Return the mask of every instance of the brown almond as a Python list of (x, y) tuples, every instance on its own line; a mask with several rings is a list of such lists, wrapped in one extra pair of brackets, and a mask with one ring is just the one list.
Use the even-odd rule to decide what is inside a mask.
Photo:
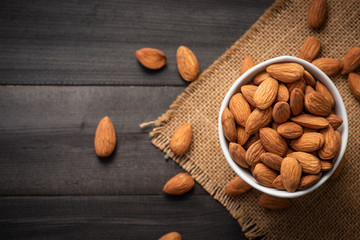
[(167, 59), (164, 53), (161, 51), (157, 49), (151, 48), (143, 48), (138, 50), (137, 50), (135, 54), (139, 62), (145, 67), (149, 69), (156, 70), (162, 68), (165, 64), (166, 66)]
[(321, 170), (321, 164), (319, 159), (313, 155), (309, 153), (301, 152), (294, 152), (287, 155), (289, 157), (296, 158), (294, 159), (298, 160), (302, 167), (302, 171), (305, 173), (312, 174), (318, 174)]
[(279, 83), (278, 91), (276, 101), (278, 102), (283, 101), (287, 102), (289, 99), (289, 91), (287, 87), (283, 83)]
[(272, 77), (282, 82), (286, 83), (290, 83), (295, 82), (299, 80), (303, 77), (304, 69), (300, 64), (294, 63), (280, 63), (276, 64), (273, 64), (267, 67), (266, 70)]
[(290, 96), (290, 107), (291, 111), (294, 116), (298, 115), (303, 111), (304, 103), (304, 93), (299, 89), (297, 88), (293, 90)]
[(259, 140), (255, 142), (247, 149), (245, 156), (245, 159), (248, 165), (253, 166), (254, 166), (260, 162), (260, 156), (261, 154), (266, 152), (266, 150), (262, 144), (260, 140)]
[(316, 58), (319, 53), (321, 49), (321, 43), (319, 39), (314, 36), (311, 36), (307, 38), (300, 49), (298, 56), (298, 57), (307, 61), (310, 62)]
[(290, 201), (289, 199), (276, 197), (263, 193), (259, 196), (259, 205), (267, 209), (273, 210), (277, 210), (284, 209), (290, 207)]
[(260, 161), (266, 165), (268, 167), (275, 170), (280, 171), (281, 163), (283, 159), (283, 158), (276, 154), (268, 152), (267, 152), (260, 154)]
[(304, 70), (304, 74), (303, 77), (306, 83), (307, 84), (311, 86), (311, 87), (315, 87), (316, 82), (314, 78), (308, 71)]
[(327, 117), (326, 118), (329, 122), (329, 123), (333, 128), (335, 130), (342, 125), (343, 121), (340, 117), (335, 114), (331, 114)]
[(191, 82), (195, 80), (198, 76), (200, 72), (199, 64), (197, 59), (194, 53), (188, 48), (184, 46), (180, 46), (177, 51), (177, 65), (178, 71), (182, 78), (187, 81)]
[(308, 10), (307, 17), (307, 21), (309, 26), (316, 29), (317, 28), (319, 28), (324, 24), (326, 17), (327, 8), (327, 4), (326, 0), (313, 0), (310, 5)]
[(318, 152), (320, 158), (324, 160), (329, 160), (335, 157), (337, 152), (338, 146), (337, 138), (335, 132), (333, 128), (329, 125), (328, 127), (320, 131), (320, 133), (324, 135), (325, 143), (323, 147)]
[(304, 152), (312, 152), (321, 149), (324, 145), (324, 136), (320, 133), (315, 132), (311, 132), (309, 133), (305, 133), (300, 137), (296, 139), (291, 141), (290, 145), (294, 150)]
[(359, 102), (360, 100), (360, 75), (355, 73), (349, 73), (348, 78), (348, 82), (350, 89), (352, 93)]
[(303, 129), (303, 133), (316, 132), (318, 132), (318, 129), (304, 128)]
[(273, 119), (275, 122), (280, 124), (287, 121), (289, 119), (290, 115), (290, 107), (288, 103), (286, 102), (277, 102), (274, 106), (272, 114)]
[(235, 119), (233, 115), (227, 107), (225, 107), (224, 111), (223, 111), (221, 119), (224, 136), (231, 142), (236, 142), (237, 138), (237, 132), (236, 128)]
[(231, 180), (227, 185), (225, 189), (225, 193), (231, 196), (235, 196), (240, 195), (246, 192), (252, 188), (249, 184), (248, 184), (242, 179), (238, 176), (237, 176)]
[(261, 128), (260, 131), (260, 139), (262, 144), (265, 148), (268, 151), (279, 155), (282, 156), (287, 152), (288, 146), (286, 142), (277, 131), (271, 128), (265, 127), (267, 128)]
[(241, 167), (245, 168), (249, 168), (249, 166), (245, 160), (245, 155), (246, 151), (245, 150), (240, 144), (232, 142), (230, 142), (229, 145), (229, 149), (230, 155), (234, 162), (238, 164)]
[(245, 133), (245, 128), (240, 126), (237, 126), (237, 143), (241, 145), (244, 145), (246, 143), (250, 136), (249, 134)]
[(247, 120), (251, 112), (250, 107), (248, 103), (241, 93), (235, 93), (231, 98), (229, 102), (229, 109), (232, 113), (234, 117), (236, 122), (241, 126), (245, 127), (246, 123)]
[(337, 178), (340, 174), (343, 168), (346, 161), (346, 158), (345, 153), (344, 155), (340, 162), (338, 166), (335, 170), (333, 174), (331, 175), (330, 180), (333, 180)]
[(313, 61), (312, 64), (319, 68), (320, 70), (324, 72), (327, 76), (331, 76), (340, 72), (341, 68), (341, 63), (339, 60), (331, 58), (318, 58)]
[(341, 147), (341, 141), (342, 141), (340, 132), (337, 130), (335, 130), (335, 133), (337, 141), (337, 148), (335, 156), (332, 160), (332, 163), (334, 163), (337, 159), (340, 153)]
[(271, 127), (275, 130), (277, 131), (277, 127), (278, 128), (280, 124), (277, 123), (273, 121), (271, 124)]
[(245, 132), (249, 134), (253, 134), (257, 132), (259, 129), (268, 125), (269, 125), (272, 120), (272, 109), (270, 106), (268, 109), (262, 110), (257, 108), (252, 112), (251, 113), (247, 120), (245, 128)]
[(157, 240), (182, 240), (182, 239), (181, 235), (177, 232), (171, 232), (169, 233), (168, 233), (164, 235), (160, 238)]
[(106, 116), (105, 117), (101, 119), (97, 127), (94, 140), (94, 145), (97, 156), (102, 157), (106, 157), (110, 156), (113, 152), (115, 148), (116, 144), (116, 135), (114, 127), (112, 122), (110, 118)]
[(329, 123), (325, 118), (316, 116), (311, 114), (302, 114), (295, 117), (292, 117), (291, 120), (296, 123), (304, 127), (314, 129), (319, 129), (326, 128), (329, 124)]
[(170, 195), (180, 195), (184, 194), (189, 191), (194, 187), (195, 183), (193, 178), (187, 173), (179, 173), (173, 177), (164, 185), (163, 190), (166, 193)]
[(277, 129), (278, 133), (285, 138), (290, 139), (294, 139), (300, 137), (303, 133), (303, 128), (299, 125), (293, 122), (288, 122), (281, 124)]
[(170, 141), (170, 148), (175, 154), (180, 155), (184, 154), (188, 149), (190, 145), (192, 137), (192, 127), (190, 123), (185, 123), (178, 128), (173, 135)]
[(258, 87), (254, 85), (245, 85), (241, 87), (241, 92), (247, 101), (251, 106), (256, 107), (256, 105), (253, 99), (256, 91)]
[(304, 78), (301, 79), (293, 83), (286, 84), (287, 87), (289, 91), (290, 96), (292, 92), (292, 91), (297, 88), (301, 90), (304, 94), (305, 93), (306, 83), (304, 79)]
[(333, 168), (333, 164), (329, 161), (325, 161), (321, 160), (320, 163), (321, 161), (321, 171), (329, 171)]
[(260, 140), (259, 136), (257, 135), (251, 135), (247, 142), (244, 144), (244, 148), (247, 149), (249, 149), (251, 145), (258, 141), (259, 140)]
[(269, 77), (270, 77), (270, 74), (268, 72), (264, 71), (263, 71), (259, 73), (254, 77), (253, 82), (255, 85), (259, 85)]
[(240, 75), (242, 75), (251, 68), (255, 66), (255, 64), (250, 56), (245, 56), (244, 60), (243, 60), (241, 68)]
[(331, 112), (331, 105), (330, 103), (321, 93), (317, 92), (312, 92), (308, 94), (305, 94), (304, 103), (305, 106), (307, 110), (311, 113), (315, 115), (322, 116), (328, 116)]
[(280, 172), (281, 177), (283, 185), (288, 192), (296, 192), (294, 191), (298, 188), (300, 181), (302, 172), (302, 168), (299, 162), (294, 158), (289, 157), (285, 157), (282, 162)]
[(356, 46), (349, 49), (347, 53), (342, 61), (342, 69), (341, 74), (347, 74), (356, 70), (360, 65), (360, 47)]
[(306, 175), (301, 178), (300, 183), (298, 189), (300, 190), (304, 190), (309, 188), (316, 184), (320, 179), (322, 175), (322, 172), (321, 172), (317, 174), (312, 174)]
[(335, 101), (332, 95), (325, 85), (324, 86), (321, 82), (317, 81), (316, 83), (315, 90), (325, 97), (329, 102), (331, 104), (331, 108), (334, 108), (335, 104)]
[(278, 173), (265, 165), (263, 163), (260, 163), (256, 164), (254, 169), (253, 171), (253, 175), (256, 181), (261, 185), (267, 187), (273, 187), (272, 183), (278, 175)]
[(275, 100), (277, 95), (278, 89), (278, 81), (270, 77), (269, 77), (259, 85), (257, 90), (256, 91), (253, 99), (256, 105), (256, 107), (263, 110), (271, 106), (272, 104)]
[(280, 174), (273, 182), (273, 187), (274, 187), (280, 190), (286, 190), (282, 182), (282, 179)]
[(307, 85), (305, 89), (305, 94), (309, 94), (310, 93), (315, 92), (315, 91), (311, 86)]

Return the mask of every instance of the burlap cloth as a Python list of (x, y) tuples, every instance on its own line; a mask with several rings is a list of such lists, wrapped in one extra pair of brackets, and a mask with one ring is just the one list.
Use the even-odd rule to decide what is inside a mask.
[[(217, 124), (218, 114), (222, 100), (230, 87), (239, 76), (241, 63), (245, 55), (250, 55), (256, 63), (275, 57), (283, 55), (289, 55), (296, 56), (304, 40), (311, 35), (318, 37), (322, 43), (321, 57), (330, 57), (342, 59), (348, 49), (360, 42), (360, 0), (328, 0), (328, 16), (325, 26), (321, 29), (316, 31), (307, 26), (306, 15), (310, 0), (285, 1), (281, 0), (273, 4), (255, 24), (228, 50), (206, 70), (201, 74), (198, 80), (189, 85), (170, 107), (168, 111), (153, 122), (156, 126), (150, 134), (152, 138), (152, 143), (167, 154), (184, 169), (189, 172), (202, 187), (225, 207), (239, 223), (248, 238), (253, 238), (262, 236), (266, 239), (360, 239), (360, 139), (360, 104), (352, 95), (349, 89), (346, 77), (339, 74), (332, 78), (344, 100), (349, 120), (349, 139), (347, 149), (347, 161), (342, 173), (338, 179), (326, 182), (323, 186), (308, 195), (291, 200), (292, 204), (290, 208), (285, 210), (264, 212), (258, 204), (258, 197), (260, 192), (254, 189), (238, 197), (229, 197), (224, 192), (224, 187), (236, 175), (226, 161), (219, 144)], [(176, 156), (169, 150), (169, 141), (176, 128), (186, 122), (190, 122), (193, 127), (193, 138), (190, 148), (184, 156)]]

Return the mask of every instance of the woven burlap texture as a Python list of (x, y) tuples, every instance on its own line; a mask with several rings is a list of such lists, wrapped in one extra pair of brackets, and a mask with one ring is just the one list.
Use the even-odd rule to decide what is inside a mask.
[[(318, 30), (311, 29), (306, 23), (306, 14), (310, 4), (310, 0), (288, 1), (276, 1), (252, 27), (249, 31), (232, 46), (191, 84), (184, 91), (171, 106), (169, 110), (153, 122), (156, 126), (150, 134), (152, 138), (152, 143), (167, 154), (184, 169), (189, 172), (200, 185), (224, 206), (239, 223), (249, 239), (264, 235), (264, 239), (354, 239), (360, 237), (360, 153), (359, 149), (360, 117), (360, 104), (352, 95), (348, 87), (346, 76), (338, 75), (331, 77), (344, 100), (349, 120), (349, 139), (347, 149), (347, 161), (342, 173), (338, 179), (326, 182), (323, 186), (308, 195), (291, 200), (292, 204), (290, 208), (285, 210), (264, 212), (258, 204), (258, 197), (261, 193), (254, 189), (238, 197), (230, 197), (225, 194), (224, 189), (227, 183), (236, 175), (225, 160), (219, 142), (217, 124), (218, 114), (222, 100), (231, 86), (239, 76), (242, 61), (245, 55), (250, 55), (256, 63), (275, 57), (283, 55), (296, 56), (304, 40), (312, 34), (321, 40), (322, 46), (320, 57), (330, 57), (338, 59), (342, 59), (348, 49), (359, 43), (360, 29), (360, 0), (328, 0), (328, 15), (325, 26)], [(193, 136), (190, 149), (182, 156), (175, 156), (169, 148), (169, 142), (172, 135), (177, 128), (185, 122), (190, 122), (193, 127)]]

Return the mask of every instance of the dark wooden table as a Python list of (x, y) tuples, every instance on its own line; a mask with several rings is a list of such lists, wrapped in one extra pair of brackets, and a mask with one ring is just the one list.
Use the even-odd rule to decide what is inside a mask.
[[(168, 197), (162, 191), (163, 184), (170, 178), (183, 170), (151, 144), (148, 134), (149, 129), (140, 129), (138, 124), (154, 119), (165, 111), (188, 84), (177, 74), (176, 61), (176, 50), (181, 44), (190, 47), (198, 58), (202, 71), (216, 59), (254, 23), (271, 4), (274, 0), (228, 0), (224, 1), (204, 0), (193, 1), (95, 0), (61, 1), (2, 1), (0, 3), (0, 216), (0, 239), (156, 239), (170, 231), (179, 231), (185, 239), (244, 239), (241, 229), (227, 211), (197, 184), (191, 192), (181, 197)], [(112, 157), (103, 161), (96, 157), (93, 146), (93, 139), (98, 120), (107, 115), (112, 119), (117, 133), (117, 148)], [(134, 52), (141, 47), (153, 47), (163, 50), (168, 58), (168, 65), (160, 71), (148, 71), (137, 62)]]

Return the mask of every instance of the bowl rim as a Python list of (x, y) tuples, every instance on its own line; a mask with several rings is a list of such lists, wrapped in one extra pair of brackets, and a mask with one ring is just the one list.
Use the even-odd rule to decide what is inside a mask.
[[(348, 137), (348, 120), (345, 106), (342, 97), (334, 84), (330, 78), (318, 68), (309, 62), (292, 56), (280, 56), (265, 61), (254, 66), (237, 79), (230, 88), (223, 99), (220, 109), (218, 119), (218, 131), (221, 148), (228, 163), (238, 176), (242, 178), (243, 180), (256, 189), (264, 193), (274, 196), (284, 198), (294, 198), (302, 196), (315, 190), (328, 180), (338, 166), (344, 154), (346, 148)], [(231, 96), (238, 92), (241, 86), (249, 83), (256, 74), (266, 69), (267, 66), (276, 63), (281, 63), (283, 62), (293, 62), (298, 63), (304, 67), (309, 72), (313, 75), (315, 79), (319, 81), (325, 85), (334, 97), (336, 103), (335, 108), (335, 113), (341, 116), (343, 123), (338, 129), (341, 134), (341, 146), (338, 158), (335, 160), (333, 168), (329, 171), (323, 174), (319, 181), (310, 188), (303, 190), (298, 190), (294, 192), (288, 192), (284, 190), (279, 190), (275, 188), (271, 188), (260, 185), (246, 169), (239, 167), (232, 159), (229, 152), (228, 145), (229, 141), (225, 137), (222, 130), (221, 117), (223, 111), (228, 105)]]

